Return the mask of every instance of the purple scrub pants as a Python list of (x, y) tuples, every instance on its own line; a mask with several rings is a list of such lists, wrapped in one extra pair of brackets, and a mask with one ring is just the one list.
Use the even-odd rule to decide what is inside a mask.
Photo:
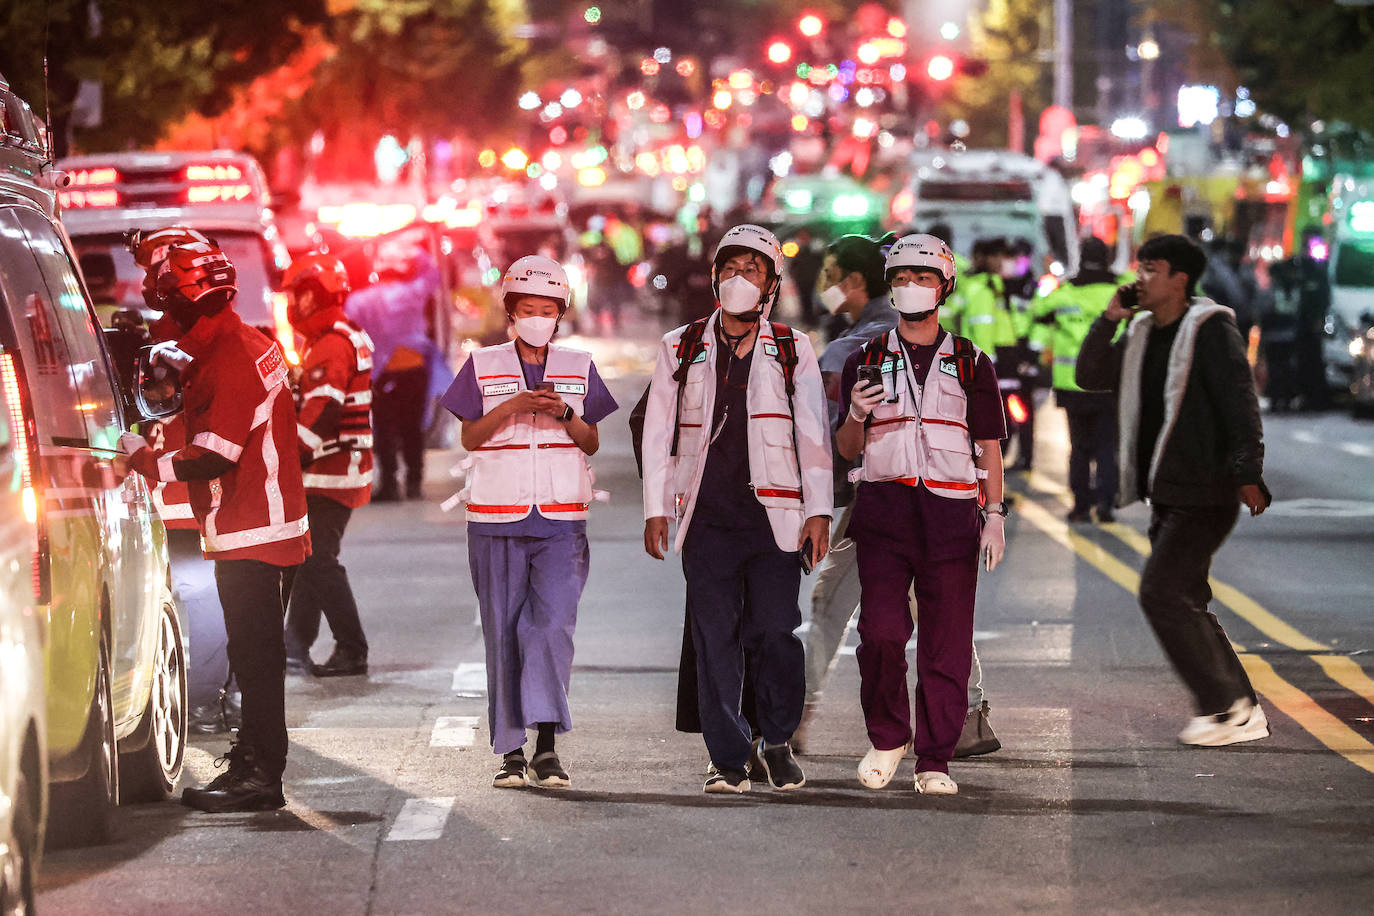
[(572, 726), (568, 700), (578, 602), (588, 576), (589, 552), (585, 532), (572, 530), (552, 537), (490, 536), (468, 532), (470, 570), (479, 602), (485, 647), (490, 735), (493, 749), (499, 755), (521, 748), (526, 743), (526, 730), (542, 722), (557, 722), (557, 733), (567, 732)]
[(916, 771), (947, 771), (967, 714), (967, 690), (972, 655), (977, 556), (941, 561), (926, 561), (915, 548), (867, 538), (857, 542), (857, 564), (861, 587), (857, 659), (861, 677), (861, 704), (872, 746), (884, 750), (900, 747), (913, 739), (910, 696), (907, 685), (906, 645), (914, 630), (907, 595), (912, 583), (919, 611), (916, 622), (917, 682), (915, 693), (916, 721), (913, 746), (917, 759)]

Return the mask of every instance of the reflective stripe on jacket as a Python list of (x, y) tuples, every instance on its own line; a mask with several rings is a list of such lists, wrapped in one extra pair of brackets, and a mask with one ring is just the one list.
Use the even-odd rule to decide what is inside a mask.
[(303, 358), (298, 426), (307, 492), (332, 498), (354, 508), (368, 502), (373, 476), (370, 375), (372, 367), (372, 346), (367, 334), (340, 313), (336, 321), (311, 342)]
[[(913, 485), (923, 481), (930, 492), (953, 499), (972, 499), (978, 495), (978, 478), (973, 456), (973, 445), (967, 425), (967, 396), (956, 375), (941, 370), (940, 359), (954, 356), (953, 335), (943, 330), (935, 364), (931, 367), (924, 386), (918, 388), (896, 330), (885, 336), (884, 372), (896, 372), (897, 403), (878, 403), (866, 424), (862, 465), (853, 472), (853, 479), (860, 481), (897, 481)], [(980, 352), (975, 346), (975, 361)]]
[[(546, 518), (566, 520), (586, 519), (593, 496), (593, 475), (585, 453), (573, 440), (563, 421), (543, 413), (512, 414), (467, 460), (469, 471), (464, 493), (467, 520), (482, 522), (513, 522), (527, 517), (533, 508)], [(514, 342), (476, 350), (471, 356), (485, 416), (496, 406), (528, 388)], [(554, 385), (559, 396), (580, 416), (588, 390), (591, 357), (588, 352), (551, 344), (547, 351), (543, 380)]]

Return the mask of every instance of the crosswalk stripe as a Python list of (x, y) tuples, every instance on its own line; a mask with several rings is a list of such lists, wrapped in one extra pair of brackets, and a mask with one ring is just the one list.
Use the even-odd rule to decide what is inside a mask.
[(479, 720), (477, 716), (451, 716), (447, 717), (438, 717), (432, 731), (430, 742), (430, 747), (469, 747), (473, 745)]
[(442, 834), (456, 797), (432, 797), (430, 798), (411, 798), (406, 801), (386, 837), (385, 841), (409, 841), (438, 839)]
[(485, 663), (477, 663), (465, 662), (458, 665), (454, 672), (451, 689), (454, 694), (461, 697), (485, 697), (487, 685)]

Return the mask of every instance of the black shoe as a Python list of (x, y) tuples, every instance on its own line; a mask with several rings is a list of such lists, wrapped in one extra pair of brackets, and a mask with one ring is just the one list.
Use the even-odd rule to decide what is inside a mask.
[(394, 484), (391, 486), (385, 486), (375, 491), (371, 498), (371, 502), (397, 502), (401, 501), (401, 495), (398, 488)]
[(501, 766), (493, 778), (492, 787), (503, 788), (515, 788), (524, 787), (527, 783), (527, 773), (528, 765), (522, 749), (504, 755)]
[(191, 792), (219, 791), (240, 778), (255, 767), (254, 755), (252, 748), (237, 741), (232, 741), (229, 750), (213, 762), (216, 769), (227, 765), (227, 770), (214, 778), (202, 789), (187, 789)]
[(764, 739), (760, 737), (753, 737), (751, 752), (745, 771), (746, 776), (752, 781), (764, 781), (767, 777), (766, 769), (760, 755), (760, 749)]
[(712, 763), (708, 769), (703, 788), (704, 792), (710, 794), (741, 794), (749, 792), (751, 788), (751, 783), (745, 771), (732, 769), (720, 770)]
[(993, 731), (989, 719), (989, 704), (985, 701), (976, 709), (970, 710), (967, 714), (965, 723), (953, 754), (956, 759), (993, 753), (1001, 748), (1000, 742)]
[(280, 777), (272, 776), (255, 766), (249, 766), (236, 776), (227, 773), (202, 789), (190, 788), (183, 791), (182, 803), (186, 806), (210, 813), (242, 812), (275, 810), (285, 806)]
[(303, 657), (288, 654), (286, 661), (286, 673), (294, 675), (308, 676), (312, 674), (314, 666), (308, 655)]
[(789, 790), (799, 788), (805, 785), (805, 777), (788, 744), (777, 747), (762, 747), (760, 756), (764, 772), (768, 782), (775, 790)]
[(533, 777), (534, 784), (544, 788), (567, 788), (570, 784), (570, 776), (562, 766), (556, 753), (552, 751), (546, 751), (535, 755), (530, 762), (529, 770)]
[(1103, 524), (1113, 523), (1115, 521), (1114, 510), (1110, 507), (1099, 507), (1096, 511), (1096, 518), (1098, 523)]
[(420, 481), (407, 482), (405, 495), (407, 500), (419, 500), (423, 499), (422, 488)]
[(1089, 509), (1074, 509), (1067, 514), (1067, 521), (1072, 524), (1089, 523), (1093, 520)]
[(319, 678), (366, 675), (369, 667), (365, 656), (360, 657), (336, 648), (325, 663), (312, 665), (312, 673)]

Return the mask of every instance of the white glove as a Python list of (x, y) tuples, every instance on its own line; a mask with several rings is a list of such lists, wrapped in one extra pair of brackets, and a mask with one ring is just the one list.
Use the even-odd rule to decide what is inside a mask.
[(143, 436), (131, 432), (125, 431), (121, 433), (119, 440), (119, 447), (122, 452), (127, 455), (132, 455), (144, 448), (150, 448), (149, 444)]
[(1004, 516), (990, 513), (986, 515), (980, 542), (979, 555), (988, 571), (993, 570), (1002, 560), (1005, 550)]
[(865, 421), (874, 409), (884, 399), (884, 392), (881, 385), (875, 385), (870, 388), (866, 386), (865, 380), (859, 379), (851, 390), (851, 401), (849, 409), (850, 416), (856, 421), (861, 423)]
[(161, 362), (180, 373), (186, 369), (194, 360), (192, 356), (179, 348), (175, 341), (165, 341), (153, 345), (150, 351), (150, 362), (155, 363)]

